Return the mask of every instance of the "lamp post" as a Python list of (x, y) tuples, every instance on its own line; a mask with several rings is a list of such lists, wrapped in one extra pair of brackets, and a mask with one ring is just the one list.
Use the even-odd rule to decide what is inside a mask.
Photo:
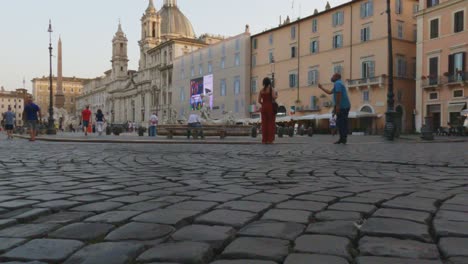
[(274, 89), (275, 85), (275, 61), (273, 55), (272, 56), (270, 62), (271, 67), (272, 79), (272, 86)]
[(49, 19), (49, 26), (48, 30), (49, 34), (49, 47), (50, 65), (49, 86), (49, 114), (48, 123), (47, 134), (50, 135), (55, 135), (56, 133), (53, 115), (54, 115), (53, 104), (53, 91), (52, 86), (53, 88), (52, 71), (52, 49), (53, 51), (51, 40), (51, 35), (53, 31), (52, 28), (51, 22)]
[(393, 140), (395, 136), (396, 129), (395, 122), (396, 113), (394, 109), (394, 97), (393, 66), (393, 59), (392, 32), (391, 15), (391, 11), (390, 0), (387, 0), (387, 19), (388, 41), (388, 80), (387, 103), (386, 121), (385, 128), (385, 137), (389, 140)]

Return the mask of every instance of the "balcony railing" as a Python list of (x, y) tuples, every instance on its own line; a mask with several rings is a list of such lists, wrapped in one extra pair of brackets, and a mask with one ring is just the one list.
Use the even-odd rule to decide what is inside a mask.
[(429, 88), (436, 87), (442, 84), (442, 80), (441, 76), (431, 76), (429, 77), (424, 78), (426, 79), (422, 79), (422, 87), (425, 88)]
[(384, 77), (382, 76), (376, 76), (378, 77), (373, 77), (360, 79), (348, 80), (348, 88), (365, 87), (377, 86), (382, 87), (384, 83)]
[(447, 84), (455, 84), (464, 82), (468, 81), (468, 72), (459, 72), (459, 73), (452, 75), (450, 75), (446, 77), (447, 81)]

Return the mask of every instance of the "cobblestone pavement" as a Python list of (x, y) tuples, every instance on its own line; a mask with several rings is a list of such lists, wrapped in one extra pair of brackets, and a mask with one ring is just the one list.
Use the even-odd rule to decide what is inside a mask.
[(2, 134), (0, 138), (0, 260), (4, 263), (79, 263), (264, 264), (343, 264), (347, 263), (370, 264), (468, 264), (468, 143), (448, 143), (422, 144), (409, 142), (387, 143), (379, 138), (351, 138), (348, 146), (331, 145), (332, 138), (322, 136), (298, 140), (304, 144), (258, 145), (218, 145), (88, 144), (39, 142), (30, 143), (24, 140), (5, 141)]

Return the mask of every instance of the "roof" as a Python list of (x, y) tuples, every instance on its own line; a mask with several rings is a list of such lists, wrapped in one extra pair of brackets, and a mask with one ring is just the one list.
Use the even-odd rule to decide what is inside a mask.
[(180, 10), (176, 5), (166, 5), (166, 3), (158, 13), (161, 18), (161, 37), (168, 36), (174, 36), (189, 37), (195, 38), (195, 33), (193, 27), (191, 23), (188, 19)]

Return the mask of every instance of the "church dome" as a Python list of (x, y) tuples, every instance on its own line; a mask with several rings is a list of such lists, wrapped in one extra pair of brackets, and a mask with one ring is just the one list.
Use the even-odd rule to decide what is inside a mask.
[[(193, 27), (191, 23), (185, 15), (179, 9), (176, 4), (170, 4), (166, 3), (158, 13), (161, 19), (161, 36), (174, 37), (180, 37), (195, 38), (195, 33)], [(168, 1), (170, 3), (172, 2)]]

